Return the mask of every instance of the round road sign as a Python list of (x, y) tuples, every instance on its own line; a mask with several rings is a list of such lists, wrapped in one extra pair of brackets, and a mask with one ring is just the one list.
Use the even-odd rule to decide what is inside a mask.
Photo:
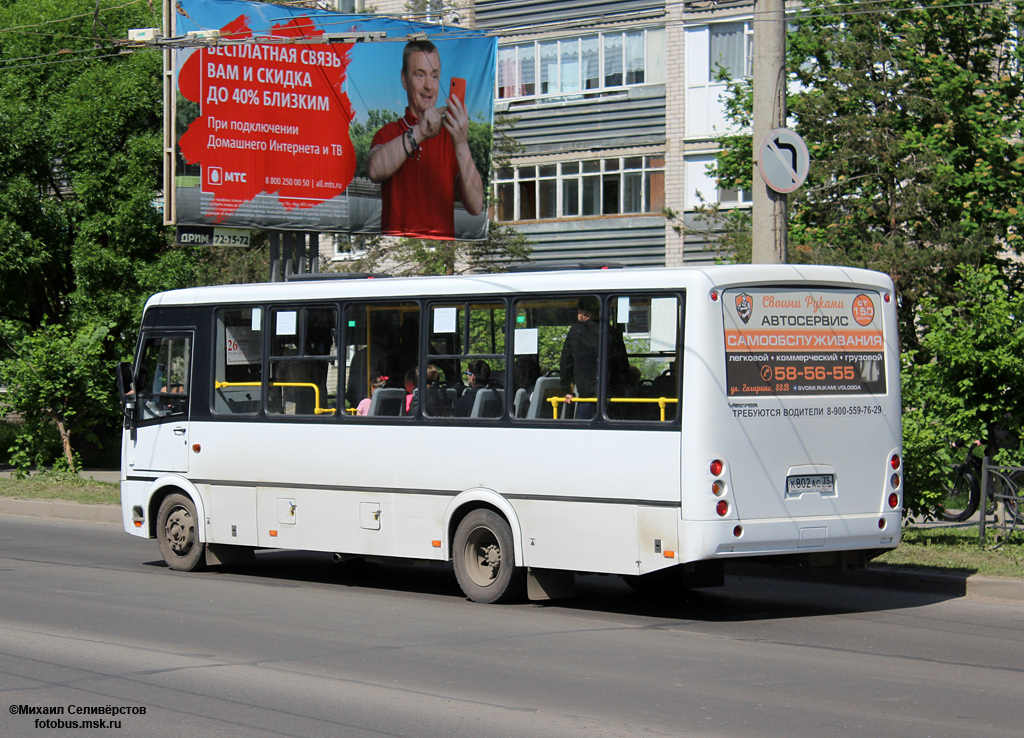
[(762, 142), (758, 152), (758, 167), (766, 184), (775, 191), (783, 194), (793, 192), (801, 186), (807, 177), (810, 162), (808, 150), (802, 138), (795, 132), (786, 128), (778, 128), (771, 131)]

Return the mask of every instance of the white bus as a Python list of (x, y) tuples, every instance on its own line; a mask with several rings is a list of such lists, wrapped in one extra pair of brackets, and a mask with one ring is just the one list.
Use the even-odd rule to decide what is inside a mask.
[(575, 572), (619, 574), (638, 587), (710, 586), (721, 582), (723, 561), (748, 558), (816, 565), (858, 566), (900, 541), (902, 494), (901, 407), (895, 295), (889, 277), (860, 269), (784, 265), (591, 270), (421, 278), (358, 278), (196, 288), (157, 294), (145, 306), (135, 363), (118, 368), (125, 409), (121, 493), (125, 531), (157, 540), (167, 565), (179, 571), (251, 557), (255, 549), (296, 549), (335, 553), (337, 557), (451, 561), (466, 597), (482, 602), (571, 595)]

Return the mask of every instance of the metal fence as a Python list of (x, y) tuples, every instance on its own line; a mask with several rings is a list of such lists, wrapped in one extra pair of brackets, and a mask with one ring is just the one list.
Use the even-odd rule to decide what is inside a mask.
[(987, 456), (982, 460), (981, 493), (978, 513), (979, 521), (979, 546), (985, 546), (988, 542), (988, 530), (993, 530), (995, 542), (990, 548), (997, 548), (1004, 544), (1015, 531), (1024, 529), (1024, 467), (1000, 466), (991, 464)]

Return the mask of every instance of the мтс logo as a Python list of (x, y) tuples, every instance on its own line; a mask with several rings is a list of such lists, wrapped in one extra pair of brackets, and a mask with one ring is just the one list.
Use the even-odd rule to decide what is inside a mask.
[(223, 171), (221, 167), (214, 167), (212, 166), (207, 168), (207, 184), (216, 186), (222, 184), (223, 180)]

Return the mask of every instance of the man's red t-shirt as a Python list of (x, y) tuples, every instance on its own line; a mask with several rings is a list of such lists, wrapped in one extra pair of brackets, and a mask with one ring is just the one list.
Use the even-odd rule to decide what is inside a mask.
[[(382, 199), (381, 232), (386, 235), (405, 236), (432, 239), (454, 239), (454, 208), (458, 170), (454, 144), (447, 130), (443, 129), (437, 135), (422, 142), (414, 155), (406, 159), (398, 171), (381, 185)], [(373, 137), (371, 149), (403, 135), (418, 121), (407, 107), (404, 118), (383, 126)]]

